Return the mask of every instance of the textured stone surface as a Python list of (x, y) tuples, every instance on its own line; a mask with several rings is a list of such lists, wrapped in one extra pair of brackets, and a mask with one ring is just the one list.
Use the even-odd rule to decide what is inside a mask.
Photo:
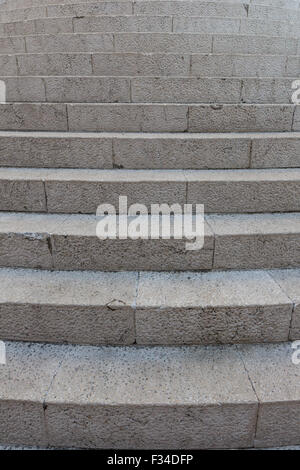
[(92, 17), (74, 18), (73, 22), (74, 28), (74, 32), (130, 32), (128, 31), (137, 32), (172, 32), (172, 17), (156, 16), (139, 17), (135, 16), (90, 16)]
[[(57, 374), (47, 398), (47, 407), (46, 416), (48, 427), (50, 444), (56, 446), (132, 448), (184, 448), (245, 447), (250, 446), (253, 439), (256, 411), (256, 399), (241, 360), (233, 349), (204, 349), (192, 348), (174, 349), (146, 348), (99, 349), (70, 349), (63, 366)], [(93, 382), (93, 391), (89, 388)]]
[(1, 166), (15, 167), (52, 168), (57, 168), (61, 167), (70, 168), (113, 168), (112, 153), (112, 139), (109, 135), (103, 136), (98, 136), (94, 134), (84, 133), (77, 135), (64, 133), (36, 132), (31, 133), (23, 132), (17, 134), (14, 132), (2, 132), (0, 135), (0, 158)]
[(140, 131), (147, 132), (154, 132), (158, 131), (167, 132), (182, 132), (187, 130), (187, 120), (188, 106), (182, 105), (124, 104), (68, 104), (69, 129), (72, 131), (99, 131), (112, 132), (116, 131), (127, 132), (136, 132)]
[(206, 274), (186, 273), (141, 273), (139, 282), (136, 317), (137, 344), (198, 344), (242, 342), (279, 341), (288, 340), (292, 303), (281, 291), (274, 281), (266, 273), (255, 272), (210, 273)]
[(0, 129), (7, 130), (49, 130), (47, 131), (56, 130), (63, 131), (67, 130), (67, 119), (66, 106), (59, 103), (52, 104), (48, 103), (7, 103), (5, 104), (0, 104)]
[(19, 214), (11, 214), (1, 213), (1, 239), (2, 237), (0, 266), (14, 266), (62, 270), (100, 270), (105, 271), (156, 270), (160, 271), (198, 269), (211, 269), (213, 254), (213, 238), (212, 233), (208, 226), (205, 227), (205, 241), (204, 248), (199, 251), (186, 251), (185, 240), (144, 240), (140, 239), (116, 240), (111, 239), (101, 240), (96, 237), (97, 217), (87, 215)]
[(214, 268), (219, 269), (244, 269), (294, 267), (298, 266), (300, 261), (299, 256), (299, 240), (298, 231), (300, 227), (300, 218), (299, 213), (292, 213), (290, 214), (217, 215), (208, 216), (207, 220), (215, 235)]
[(285, 270), (281, 271), (277, 270), (272, 271), (270, 274), (279, 285), (293, 303), (294, 305), (291, 325), (290, 340), (296, 340), (300, 339), (300, 270), (294, 269), (289, 270)]
[(6, 339), (27, 341), (66, 342), (85, 344), (132, 344), (135, 338), (133, 305), (136, 293), (137, 273), (70, 273), (24, 270), (0, 270), (0, 277), (2, 287), (0, 301), (0, 322), (1, 338)]
[(263, 347), (249, 345), (240, 347), (244, 363), (252, 382), (259, 401), (258, 421), (255, 442), (255, 447), (281, 446), (288, 445), (299, 445), (300, 427), (300, 390), (299, 386), (300, 376), (300, 366), (292, 363), (292, 355), (294, 351), (289, 343), (276, 346), (267, 345)]
[(6, 356), (7, 362), (5, 366), (0, 365), (0, 440), (2, 444), (11, 444), (20, 445), (24, 444), (31, 445), (45, 446), (47, 441), (45, 430), (43, 404), (47, 392), (50, 387), (52, 379), (60, 363), (60, 357), (55, 354), (56, 346), (39, 345), (16, 343), (6, 343)]

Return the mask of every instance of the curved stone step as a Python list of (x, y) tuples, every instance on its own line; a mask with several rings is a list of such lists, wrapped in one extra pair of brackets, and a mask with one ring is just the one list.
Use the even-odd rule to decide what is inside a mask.
[(58, 213), (77, 213), (96, 214), (97, 207), (101, 204), (113, 204), (118, 210), (119, 204), (119, 196), (128, 196), (128, 205), (137, 203), (146, 205), (149, 211), (151, 204), (181, 204), (204, 204), (205, 213), (248, 213), (271, 212), (289, 212), (300, 211), (300, 168), (286, 169), (204, 170), (127, 170), (51, 169), (17, 168), (0, 168), (0, 211), (18, 211)]
[(145, 345), (226, 344), (288, 341), (297, 338), (300, 322), (300, 315), (296, 305), (299, 298), (300, 270), (214, 272), (210, 273), (146, 273), (130, 272), (126, 273), (45, 271), (1, 268), (0, 273), (1, 286), (0, 301), (0, 338), (6, 340), (31, 341), (99, 345), (128, 345), (132, 344)]
[(300, 267), (300, 213), (207, 215), (206, 219), (204, 248), (197, 251), (186, 250), (185, 239), (147, 239), (131, 240), (111, 239), (101, 240), (96, 236), (97, 218), (91, 215), (41, 214), (17, 213), (1, 213), (0, 222), (0, 266), (59, 270), (142, 271), (177, 271), (222, 270), (290, 268)]
[(94, 76), (36, 77), (0, 77), (0, 80), (5, 82), (6, 88), (6, 100), (11, 103), (15, 102), (86, 103), (158, 103), (203, 104), (210, 103), (223, 105), (233, 103), (264, 104), (292, 104), (292, 98), (294, 91), (292, 87), (293, 83), (297, 78), (274, 79), (244, 78), (158, 77), (110, 77)]
[(240, 54), (248, 54), (259, 55), (263, 54), (282, 55), (298, 55), (300, 40), (295, 38), (290, 38), (247, 35), (214, 35), (191, 33), (147, 33), (77, 33), (45, 35), (41, 34), (22, 36), (0, 37), (0, 45), (2, 54), (28, 53), (81, 52), (109, 52), (158, 53), (172, 53), (191, 54), (195, 53)]
[(143, 15), (133, 16), (105, 16), (44, 18), (22, 21), (0, 22), (0, 33), (1, 37), (10, 36), (40, 34), (80, 33), (109, 32), (115, 33), (120, 32), (154, 32), (212, 34), (261, 35), (274, 37), (299, 38), (300, 34), (299, 20), (291, 21), (278, 21), (254, 19), (247, 19), (215, 17), (183, 17), (161, 16), (147, 16)]
[(90, 168), (109, 169), (114, 167), (129, 169), (230, 169), (238, 168), (275, 168), (300, 167), (300, 134), (296, 132), (292, 133), (224, 134), (188, 134), (114, 133), (77, 133), (0, 131), (0, 166), (6, 167), (61, 168)]
[(41, 53), (33, 54), (29, 53), (19, 54), (0, 54), (0, 68), (2, 76), (63, 76), (67, 75), (78, 76), (83, 75), (120, 76), (169, 76), (178, 77), (182, 76), (211, 77), (271, 78), (298, 77), (300, 68), (300, 56), (270, 55), (218, 54), (200, 54), (118, 53), (112, 52), (110, 53)]
[(157, 0), (137, 1), (132, 2), (128, 1), (118, 1), (114, 2), (104, 1), (96, 2), (50, 5), (27, 8), (19, 8), (12, 11), (2, 9), (0, 13), (0, 21), (22, 21), (30, 19), (50, 17), (83, 16), (88, 16), (112, 14), (156, 15), (187, 16), (203, 16), (208, 17), (217, 16), (225, 18), (227, 17), (246, 18), (259, 18), (283, 20), (284, 19), (295, 20), (299, 14), (298, 8), (284, 8), (274, 5), (264, 5), (250, 4), (238, 2), (205, 2), (197, 0), (163, 1)]
[(209, 104), (137, 104), (133, 103), (103, 104), (92, 104), (80, 103), (74, 104), (52, 103), (8, 103), (0, 105), (0, 130), (41, 131), (66, 131), (79, 132), (83, 131), (102, 132), (223, 132), (287, 132), (300, 130), (300, 108), (296, 105), (236, 104), (227, 105)]
[[(291, 362), (293, 351), (291, 343), (280, 343), (276, 345), (258, 345), (167, 348), (105, 348), (16, 343), (7, 343), (8, 366), (1, 368), (1, 405), (3, 418), (1, 422), (1, 444), (29, 445), (59, 447), (98, 448), (165, 448), (231, 448), (266, 447), (299, 444), (299, 367)], [(93, 383), (93, 390), (81, 385)], [(7, 419), (11, 423), (7, 429)]]

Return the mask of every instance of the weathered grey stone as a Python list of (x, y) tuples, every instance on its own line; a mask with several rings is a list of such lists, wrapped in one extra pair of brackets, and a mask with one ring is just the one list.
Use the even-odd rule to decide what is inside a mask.
[(239, 33), (240, 27), (240, 20), (236, 18), (215, 18), (199, 17), (198, 13), (196, 17), (188, 17), (184, 16), (180, 17), (174, 17), (173, 24), (173, 31), (177, 33), (187, 33), (216, 34), (230, 34)]
[[(42, 35), (27, 36), (19, 39), (26, 42), (26, 50), (30, 53), (44, 53), (48, 52), (52, 53), (57, 52), (101, 52), (112, 52), (114, 49), (114, 45), (113, 34), (108, 33), (98, 34), (78, 34)], [(24, 48), (20, 51), (21, 45), (18, 45), (18, 50), (14, 52), (25, 52)], [(12, 47), (6, 52), (13, 52)], [(0, 47), (1, 45), (1, 39), (0, 41)], [(9, 47), (8, 43), (7, 50)], [(17, 46), (13, 47), (16, 49)]]
[(25, 43), (25, 38), (21, 37), (0, 37), (0, 49), (2, 54), (10, 54), (21, 53), (26, 52)]
[(54, 19), (50, 18), (45, 19), (41, 19), (35, 20), (35, 32), (39, 34), (48, 34), (69, 33), (73, 33), (73, 27), (72, 18), (56, 18)]
[[(186, 250), (185, 240), (165, 240), (137, 239), (118, 240), (111, 239), (101, 240), (95, 236), (98, 220), (95, 216), (83, 215), (23, 214), (10, 214), (2, 213), (1, 218), (1, 236), (3, 240), (1, 244), (0, 265), (8, 267), (22, 267), (64, 270), (91, 270), (114, 271), (157, 270), (157, 271), (211, 269), (213, 254), (213, 236), (209, 227), (205, 225), (205, 233), (204, 248), (196, 252)], [(52, 264), (51, 253), (53, 258)]]
[(292, 309), (292, 303), (271, 278), (266, 273), (255, 272), (235, 272), (198, 274), (192, 273), (140, 273), (137, 302), (136, 323), (137, 344), (196, 344), (274, 341), (288, 341)]
[(5, 24), (1, 24), (3, 33), (0, 33), (4, 36), (24, 36), (28, 34), (35, 34), (36, 30), (35, 29), (35, 22), (36, 21), (32, 20), (31, 21), (27, 21), (23, 22), (23, 21), (7, 23)]
[(294, 445), (299, 445), (300, 425), (300, 392), (299, 388), (300, 372), (300, 366), (292, 363), (292, 355), (294, 351), (289, 343), (285, 343), (287, 344), (258, 346), (247, 345), (239, 347), (247, 370), (260, 404), (259, 407), (257, 429), (255, 440), (255, 446), (260, 447)]
[(24, 175), (25, 169), (21, 170), (13, 169), (9, 169), (12, 171), (6, 172), (5, 168), (0, 169), (0, 211), (29, 211), (46, 212), (46, 201), (43, 181), (26, 180), (26, 176)]
[(26, 341), (67, 342), (85, 344), (131, 344), (135, 341), (134, 322), (134, 312), (133, 308), (136, 291), (137, 273), (93, 273), (73, 272), (69, 273), (42, 271), (2, 269), (0, 275), (2, 288), (0, 299), (0, 312), (1, 338), (6, 339)]
[(17, 65), (16, 56), (14, 55), (0, 55), (0, 67), (1, 73), (3, 76), (8, 75), (17, 75)]
[(68, 2), (72, 5), (66, 3), (59, 5), (50, 5), (47, 7), (48, 17), (72, 16), (77, 17), (79, 16), (100, 15), (130, 15), (132, 12), (132, 2), (124, 1), (101, 1), (97, 3), (94, 0), (91, 4), (81, 2), (77, 4), (72, 4), (76, 2)]
[(47, 222), (51, 221), (51, 219), (44, 219), (43, 225), (38, 225), (40, 215), (32, 214), (26, 214), (0, 213), (1, 222), (0, 227), (0, 266), (8, 267), (12, 267), (16, 266), (21, 267), (49, 269), (53, 268), (50, 239), (46, 226)]
[(113, 139), (114, 157), (115, 164), (124, 168), (136, 168), (143, 169), (152, 168), (156, 169), (167, 168), (192, 168), (196, 169), (201, 168), (247, 168), (249, 165), (250, 147), (250, 140), (246, 139), (239, 139), (239, 137), (232, 138), (232, 135), (221, 135), (215, 138), (213, 135), (179, 134), (129, 134)]
[(201, 16), (208, 17), (212, 16), (221, 17), (247, 17), (247, 11), (242, 4), (232, 2), (228, 4), (219, 2), (205, 2), (197, 0), (187, 1), (182, 0), (178, 1), (174, 0), (170, 1), (143, 1), (137, 0), (134, 4), (134, 14), (154, 14), (168, 15), (189, 16)]
[(274, 136), (270, 139), (267, 135), (262, 135), (262, 138), (254, 139), (252, 143), (251, 164), (253, 168), (263, 168), (296, 167), (300, 167), (300, 141), (298, 133), (291, 133), (283, 137), (280, 133), (278, 136)]
[(293, 55), (297, 54), (297, 39), (293, 38), (268, 37), (264, 36), (238, 35), (214, 35), (212, 52), (216, 53), (243, 54), (276, 54)]
[(292, 269), (290, 270), (276, 270), (269, 272), (274, 279), (279, 285), (288, 297), (290, 298), (294, 305), (293, 314), (291, 325), (290, 338), (292, 340), (296, 340), (300, 339), (300, 269)]
[(0, 80), (4, 80), (6, 85), (6, 102), (42, 102), (46, 101), (45, 90), (43, 79), (36, 77), (0, 77)]
[(45, 84), (47, 101), (52, 102), (83, 102), (94, 103), (99, 102), (101, 103), (106, 102), (110, 103), (119, 102), (130, 102), (130, 83), (129, 79), (123, 78), (101, 77), (46, 77), (44, 80)]
[(186, 251), (185, 240), (162, 240), (145, 240), (139, 239), (115, 240), (111, 239), (101, 240), (95, 237), (97, 219), (92, 216), (61, 216), (57, 220), (61, 225), (57, 224), (52, 237), (54, 263), (55, 269), (70, 270), (80, 270), (84, 269), (109, 271), (124, 270), (152, 270), (161, 271), (195, 269), (211, 269), (213, 252), (213, 237), (209, 228), (205, 226), (205, 240), (203, 249), (197, 252)]
[[(274, 131), (290, 131), (292, 130), (295, 105), (246, 104), (202, 105), (189, 105), (189, 132), (251, 132)], [(296, 125), (294, 119), (294, 126)]]
[(202, 77), (207, 76), (215, 77), (218, 76), (224, 76), (228, 77), (232, 76), (239, 77), (255, 76), (260, 77), (283, 77), (285, 74), (286, 58), (285, 56), (263, 55), (252, 55), (234, 54), (230, 55), (216, 54), (193, 54), (191, 57), (191, 74)]
[(55, 355), (56, 346), (46, 345), (37, 345), (21, 343), (12, 343), (6, 342), (7, 365), (0, 365), (0, 439), (2, 444), (29, 445), (34, 445), (47, 446), (47, 439), (45, 429), (44, 418), (43, 403), (55, 373), (63, 356), (63, 347), (60, 349), (62, 356)]
[(145, 32), (149, 31), (154, 32), (172, 32), (172, 17), (156, 16), (101, 16), (89, 16), (91, 17), (74, 18), (73, 21), (74, 32), (128, 32), (130, 31), (135, 32)]
[[(64, 446), (104, 448), (203, 448), (250, 447), (253, 441), (257, 408), (257, 401), (241, 360), (234, 349), (212, 348), (111, 348), (71, 348), (48, 393), (46, 416), (49, 434), (49, 443), (53, 446)], [(88, 383), (93, 383), (92, 391)]]
[(161, 204), (166, 203), (171, 205), (175, 203), (182, 205), (186, 202), (186, 183), (183, 173), (179, 170), (171, 172), (143, 170), (138, 171), (126, 170), (53, 170), (49, 173), (43, 172), (39, 175), (40, 170), (32, 171), (36, 178), (42, 178), (45, 182), (45, 188), (47, 196), (47, 207), (49, 212), (60, 213), (91, 213), (95, 215), (98, 205), (108, 203), (113, 205), (117, 209), (119, 205), (119, 195), (127, 195), (129, 205), (136, 203), (144, 204), (150, 209), (150, 204)]
[(211, 213), (276, 212), (286, 212), (299, 211), (300, 170), (294, 169), (270, 169), (266, 170), (235, 170), (185, 171), (185, 175), (188, 183), (187, 194), (187, 202), (194, 204), (205, 204), (205, 213)]
[(161, 76), (175, 75), (173, 76), (183, 75), (187, 76), (189, 74), (190, 62), (190, 58), (188, 55), (176, 54), (168, 54), (150, 53), (146, 54), (132, 53), (119, 53), (103, 54), (92, 54), (93, 66), (94, 75), (106, 75), (119, 76), (125, 75), (136, 76), (143, 75), (148, 76), (150, 75)]
[(42, 6), (37, 8), (31, 9), (33, 8), (22, 8), (22, 7), (19, 2), (19, 8), (14, 10), (15, 11), (1, 11), (0, 16), (0, 21), (2, 22), (19, 21), (30, 20), (38, 18), (43, 18), (47, 16), (47, 14), (46, 7)]
[(86, 133), (79, 134), (42, 132), (44, 133), (25, 133), (5, 132), (0, 132), (0, 162), (1, 166), (6, 166), (44, 168), (113, 168), (112, 153), (112, 138), (108, 135), (102, 136)]
[(265, 79), (243, 79), (242, 91), (241, 95), (243, 103), (292, 103), (292, 94), (291, 79)]
[(62, 104), (38, 103), (8, 103), (6, 104), (0, 104), (0, 130), (7, 130), (54, 130), (63, 131), (67, 130), (67, 121), (66, 106)]
[(300, 260), (299, 255), (300, 251), (299, 246), (300, 213), (291, 213), (289, 214), (219, 215), (211, 215), (206, 218), (215, 235), (214, 264), (214, 269), (247, 269), (299, 267)]
[(211, 52), (212, 46), (212, 35), (191, 34), (179, 33), (174, 33), (170, 34), (166, 33), (114, 33), (115, 43), (115, 51), (120, 52), (151, 53), (155, 52), (164, 53), (176, 53), (181, 52), (182, 54), (191, 53), (207, 53)]
[(56, 53), (52, 54), (27, 54), (17, 55), (16, 58), (18, 65), (19, 75), (42, 75), (46, 76), (57, 75), (88, 75), (92, 74), (92, 63), (90, 54), (79, 53), (73, 54)]
[(67, 106), (68, 110), (69, 126), (70, 131), (77, 131), (124, 132), (136, 132), (140, 131), (147, 132), (183, 132), (187, 130), (187, 118), (188, 106), (183, 105), (135, 104), (68, 104)]
[(249, 18), (253, 17), (269, 19), (274, 19), (279, 20), (286, 19), (290, 20), (299, 19), (298, 12), (291, 9), (274, 7), (270, 6), (262, 5), (250, 5), (249, 7), (248, 14)]
[(236, 103), (240, 101), (241, 80), (237, 79), (181, 78), (131, 78), (132, 94), (132, 102), (144, 102), (179, 103), (212, 103)]

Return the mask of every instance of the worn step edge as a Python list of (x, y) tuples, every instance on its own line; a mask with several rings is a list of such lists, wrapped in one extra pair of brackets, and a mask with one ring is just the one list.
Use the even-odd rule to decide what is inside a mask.
[(118, 212), (120, 196), (127, 196), (129, 205), (137, 203), (146, 205), (149, 211), (152, 204), (181, 204), (203, 204), (206, 213), (248, 213), (271, 212), (291, 212), (300, 211), (299, 193), (300, 189), (300, 168), (280, 169), (195, 170), (138, 170), (110, 169), (106, 170), (88, 169), (67, 169), (13, 168), (5, 167), (0, 169), (0, 211), (95, 214), (99, 204), (113, 204)]
[(126, 273), (92, 272), (57, 272), (1, 268), (0, 275), (2, 288), (0, 295), (0, 339), (5, 340), (102, 345), (133, 344), (152, 345), (213, 344), (275, 342), (298, 339), (300, 332), (299, 288), (300, 284), (300, 270), (258, 271), (239, 271), (204, 273), (146, 273), (130, 272)]
[(41, 53), (7, 54), (0, 54), (1, 76), (36, 76), (40, 75), (49, 76), (83, 75), (122, 76), (171, 76), (202, 77), (265, 78), (283, 78), (298, 76), (300, 56), (274, 55), (222, 54), (190, 54), (158, 53), (119, 53), (115, 52), (101, 53), (76, 52), (72, 53)]
[(300, 167), (300, 133), (242, 133), (238, 134), (230, 133), (211, 134), (165, 133), (158, 134), (144, 133), (93, 133), (0, 131), (0, 166), (5, 167), (74, 168), (107, 169), (111, 168), (138, 169), (206, 169)]
[(91, 215), (13, 213), (1, 213), (0, 238), (1, 242), (0, 267), (17, 267), (62, 270), (139, 271), (186, 271), (237, 270), (285, 268), (300, 267), (300, 213), (207, 215), (204, 230), (204, 243), (201, 249), (187, 250), (186, 239), (110, 239), (101, 240), (96, 236), (97, 224), (101, 219)]
[(0, 76), (0, 80), (6, 84), (6, 101), (10, 103), (15, 102), (88, 103), (175, 103), (182, 104), (195, 103), (208, 104), (212, 103), (224, 105), (229, 104), (292, 104), (294, 95), (293, 84), (297, 77), (283, 78), (248, 78), (216, 77), (206, 78), (183, 76), (159, 77), (121, 76), (117, 77), (101, 76), (73, 76), (68, 75), (64, 76), (12, 76)]
[(0, 105), (0, 130), (43, 131), (61, 131), (132, 132), (233, 132), (267, 132), (300, 131), (300, 106), (287, 104), (272, 104), (189, 104), (113, 103), (90, 104), (82, 103), (71, 104), (57, 103), (8, 103)]
[(251, 345), (219, 347), (145, 348), (104, 348), (17, 343), (7, 343), (7, 365), (1, 368), (1, 406), (3, 418), (0, 424), (1, 443), (5, 444), (62, 447), (99, 448), (234, 448), (299, 445), (299, 367), (291, 362), (293, 351), (290, 343), (281, 343), (277, 345)]

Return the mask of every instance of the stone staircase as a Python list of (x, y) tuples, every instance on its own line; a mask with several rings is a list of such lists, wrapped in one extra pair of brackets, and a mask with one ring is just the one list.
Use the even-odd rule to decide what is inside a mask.
[[(8, 0), (0, 6), (0, 79), (6, 83), (7, 102), (0, 105), (0, 339), (6, 342), (8, 364), (0, 366), (0, 445), (75, 448), (185, 449), (275, 447), (300, 445), (300, 366), (293, 361), (292, 341), (300, 338), (300, 107), (292, 103), (292, 82), (300, 77), (300, 2), (296, 0), (89, 0)], [(186, 251), (184, 240), (99, 240), (96, 235), (96, 208), (103, 203), (118, 204), (119, 195), (128, 195), (128, 203), (205, 204), (205, 243), (201, 251)]]

